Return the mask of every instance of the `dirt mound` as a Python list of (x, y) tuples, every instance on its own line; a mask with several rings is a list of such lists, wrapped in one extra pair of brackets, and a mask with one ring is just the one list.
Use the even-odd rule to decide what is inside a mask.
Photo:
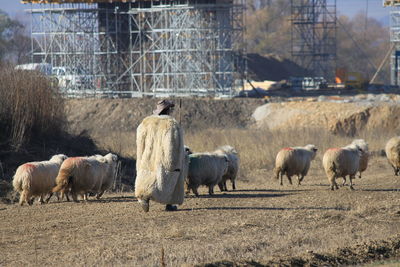
[[(77, 99), (67, 101), (67, 119), (69, 122), (71, 130), (75, 133), (86, 131), (93, 136), (101, 136), (109, 134), (114, 131), (134, 132), (143, 118), (151, 114), (156, 105), (158, 99), (145, 99)], [(259, 99), (236, 99), (222, 100), (200, 99), (181, 99), (173, 99), (176, 104), (174, 113), (174, 117), (181, 122), (186, 132), (199, 129), (216, 128), (243, 128), (252, 124), (251, 115), (258, 106), (264, 104), (264, 101)]]
[(361, 244), (351, 247), (341, 248), (332, 253), (321, 254), (308, 251), (308, 255), (304, 255), (303, 257), (290, 257), (286, 258), (282, 257), (265, 263), (261, 263), (252, 261), (240, 262), (241, 263), (226, 261), (197, 265), (199, 267), (204, 266), (211, 267), (244, 266), (337, 266), (362, 264), (390, 259), (392, 258), (396, 259), (400, 259), (400, 236), (398, 236), (389, 240), (376, 241)]
[(397, 122), (400, 116), (400, 107), (396, 105), (381, 104), (377, 105), (354, 103), (313, 102), (284, 102), (282, 103), (271, 103), (258, 107), (253, 114), (257, 127), (272, 130), (281, 130), (298, 128), (321, 129), (326, 129), (335, 134), (340, 134), (350, 136), (354, 136), (365, 130), (372, 130), (377, 129), (390, 132), (394, 132), (400, 129), (400, 127)]
[(307, 71), (292, 61), (287, 59), (283, 59), (275, 55), (268, 55), (262, 56), (258, 54), (248, 54), (247, 56), (248, 70), (250, 79), (257, 81), (265, 81), (263, 80), (278, 81), (288, 79), (292, 76), (297, 76), (299, 77), (308, 76)]

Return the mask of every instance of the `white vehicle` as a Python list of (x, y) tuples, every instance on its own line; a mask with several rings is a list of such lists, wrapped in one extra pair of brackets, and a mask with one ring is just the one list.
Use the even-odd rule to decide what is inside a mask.
[(48, 63), (26, 63), (28, 64), (23, 64), (15, 66), (14, 70), (24, 70), (33, 71), (37, 71), (47, 76), (53, 75), (52, 74), (52, 65)]
[(86, 74), (84, 70), (79, 68), (73, 69), (69, 67), (65, 67), (59, 66), (61, 67), (53, 67), (52, 69), (52, 73), (57, 80), (58, 80), (58, 84), (60, 88), (83, 88), (90, 87), (90, 79), (88, 75)]

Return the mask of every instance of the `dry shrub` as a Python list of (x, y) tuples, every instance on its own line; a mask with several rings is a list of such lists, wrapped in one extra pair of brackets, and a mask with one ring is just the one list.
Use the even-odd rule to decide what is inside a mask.
[(0, 141), (10, 143), (15, 150), (19, 150), (22, 145), (34, 138), (39, 138), (57, 134), (62, 130), (65, 123), (64, 116), (64, 106), (63, 101), (59, 94), (58, 89), (52, 85), (50, 80), (36, 72), (31, 71), (15, 70), (9, 66), (0, 66), (0, 125), (3, 130), (0, 137)]

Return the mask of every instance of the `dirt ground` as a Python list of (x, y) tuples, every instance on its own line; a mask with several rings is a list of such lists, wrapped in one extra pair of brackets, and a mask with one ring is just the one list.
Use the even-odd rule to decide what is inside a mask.
[[(241, 173), (237, 185), (238, 191), (223, 193), (218, 192), (212, 197), (206, 195), (206, 188), (202, 188), (200, 198), (188, 196), (177, 212), (165, 212), (162, 205), (151, 202), (150, 213), (143, 213), (132, 192), (108, 194), (98, 201), (92, 200), (85, 203), (52, 202), (46, 205), (23, 206), (0, 204), (0, 266), (49, 265), (102, 265), (139, 266), (190, 266), (196, 264), (215, 263), (216, 266), (245, 266), (263, 264), (282, 266), (333, 266), (343, 264), (353, 264), (396, 257), (400, 258), (400, 177), (395, 177), (385, 158), (374, 157), (362, 179), (356, 179), (354, 192), (346, 186), (334, 192), (330, 191), (319, 158), (312, 162), (312, 168), (301, 186), (291, 185), (284, 179), (284, 186), (280, 186), (277, 180), (273, 179), (271, 170), (262, 169)], [(374, 245), (375, 240), (382, 240), (388, 246)]]

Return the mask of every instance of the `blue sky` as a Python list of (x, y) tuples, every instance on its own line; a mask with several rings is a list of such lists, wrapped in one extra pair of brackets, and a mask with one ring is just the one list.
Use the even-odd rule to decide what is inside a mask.
[[(382, 0), (337, 0), (337, 9), (339, 14), (350, 16), (350, 17), (360, 12), (365, 12), (368, 3), (368, 15), (375, 18), (380, 21), (384, 20), (388, 20), (389, 12), (391, 8), (384, 8), (382, 4)], [(8, 13), (13, 17), (19, 13), (20, 17), (24, 9), (29, 8), (29, 5), (21, 4), (19, 0), (0, 0), (0, 8)]]

